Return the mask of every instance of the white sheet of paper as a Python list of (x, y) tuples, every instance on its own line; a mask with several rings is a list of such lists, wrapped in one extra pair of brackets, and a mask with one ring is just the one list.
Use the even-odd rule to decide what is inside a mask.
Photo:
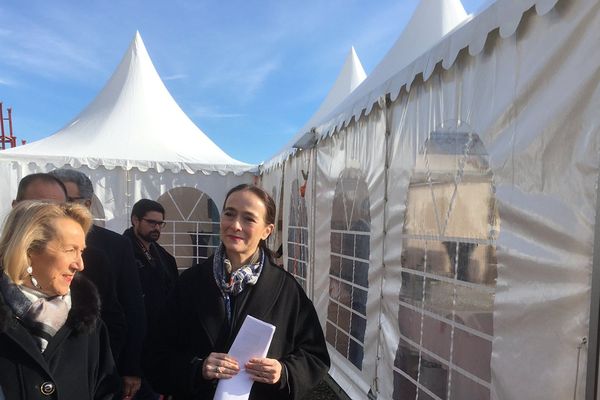
[(228, 354), (233, 357), (238, 361), (240, 367), (240, 371), (237, 375), (230, 379), (219, 380), (214, 400), (244, 400), (248, 399), (253, 382), (245, 371), (244, 366), (251, 358), (256, 357), (264, 358), (267, 354), (273, 336), (275, 331), (275, 326), (272, 325), (248, 315), (244, 321), (230, 349)]

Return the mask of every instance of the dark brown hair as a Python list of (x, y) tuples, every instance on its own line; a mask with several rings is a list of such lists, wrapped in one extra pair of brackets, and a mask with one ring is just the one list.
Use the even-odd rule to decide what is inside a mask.
[(33, 173), (22, 178), (19, 182), (15, 201), (19, 202), (24, 200), (26, 190), (27, 190), (30, 185), (36, 182), (42, 182), (48, 184), (55, 184), (61, 188), (65, 195), (65, 200), (67, 197), (67, 192), (66, 188), (64, 184), (60, 179), (55, 176), (51, 174), (45, 173)]

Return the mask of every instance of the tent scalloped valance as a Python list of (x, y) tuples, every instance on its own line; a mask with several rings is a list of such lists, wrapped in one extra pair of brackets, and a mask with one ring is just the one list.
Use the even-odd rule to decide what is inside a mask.
[(528, 10), (535, 8), (537, 15), (543, 16), (555, 7), (559, 0), (498, 0), (476, 16), (466, 21), (447, 35), (437, 44), (406, 67), (364, 96), (353, 100), (351, 96), (338, 107), (332, 111), (316, 129), (319, 140), (331, 135), (347, 126), (353, 118), (357, 120), (364, 116), (369, 115), (374, 105), (388, 94), (393, 102), (398, 98), (403, 88), (407, 91), (420, 73), (426, 82), (439, 64), (446, 70), (452, 68), (461, 50), (467, 48), (470, 56), (476, 56), (483, 50), (490, 33), (497, 29), (502, 39), (513, 35), (521, 23), (523, 16)]
[(8, 155), (4, 151), (0, 158), (0, 161), (7, 162), (12, 162), (37, 165), (39, 167), (53, 166), (51, 168), (60, 168), (66, 166), (77, 168), (85, 166), (91, 169), (104, 168), (108, 170), (112, 170), (116, 168), (121, 168), (125, 170), (137, 169), (142, 172), (145, 172), (152, 169), (159, 173), (169, 170), (175, 173), (183, 171), (193, 174), (200, 172), (206, 175), (217, 173), (221, 175), (233, 174), (237, 176), (247, 173), (251, 173), (255, 174), (259, 171), (257, 166), (231, 165), (227, 166), (206, 164), (159, 161), (128, 160), (116, 159), (71, 157), (66, 156), (62, 157), (40, 157), (34, 160), (28, 155)]

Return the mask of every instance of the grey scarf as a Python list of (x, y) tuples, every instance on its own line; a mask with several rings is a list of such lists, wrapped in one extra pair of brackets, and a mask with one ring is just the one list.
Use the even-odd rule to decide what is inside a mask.
[(6, 274), (2, 272), (0, 278), (0, 291), (5, 301), (19, 319), (23, 325), (34, 338), (39, 346), (41, 352), (44, 352), (50, 340), (65, 323), (67, 319), (71, 304), (70, 299), (70, 294), (63, 296), (54, 296), (50, 297), (34, 289), (15, 285)]

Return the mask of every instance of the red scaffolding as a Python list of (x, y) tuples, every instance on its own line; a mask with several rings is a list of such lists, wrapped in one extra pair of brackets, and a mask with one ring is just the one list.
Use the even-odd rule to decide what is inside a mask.
[[(16, 136), (13, 135), (12, 116), (12, 108), (10, 107), (7, 108), (8, 117), (5, 119), (3, 112), (3, 104), (4, 103), (0, 102), (0, 149), (3, 150), (7, 148), (7, 143), (11, 148), (16, 146)], [(8, 121), (8, 127), (9, 135), (7, 136), (5, 132), (5, 121)]]

